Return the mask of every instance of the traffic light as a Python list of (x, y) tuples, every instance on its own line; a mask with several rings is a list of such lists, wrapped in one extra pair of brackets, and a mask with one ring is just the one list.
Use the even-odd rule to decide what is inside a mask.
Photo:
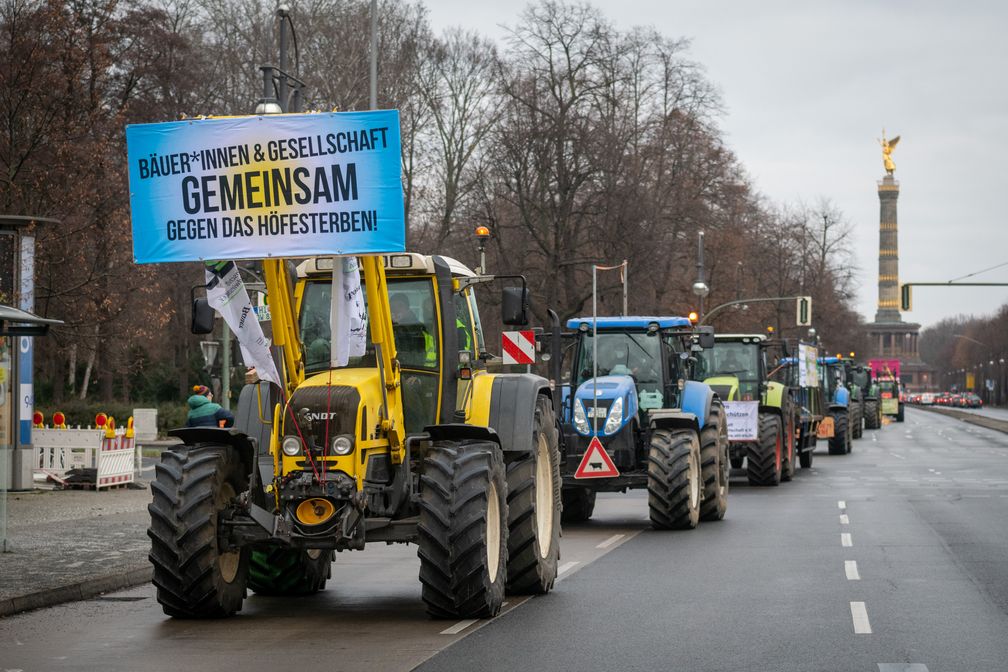
[(797, 326), (810, 326), (812, 323), (812, 297), (808, 296), (798, 297), (796, 304), (796, 322)]
[(901, 311), (912, 311), (912, 284), (903, 284), (900, 286), (901, 302)]

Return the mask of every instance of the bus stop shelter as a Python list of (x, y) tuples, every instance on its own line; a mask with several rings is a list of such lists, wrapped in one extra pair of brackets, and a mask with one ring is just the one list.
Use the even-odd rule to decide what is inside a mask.
[(17, 341), (22, 337), (41, 336), (46, 334), (50, 326), (63, 323), (58, 320), (43, 318), (26, 311), (0, 304), (0, 552), (7, 550), (6, 533), (7, 521), (6, 504), (7, 492), (12, 481), (13, 472), (16, 465), (14, 458), (17, 441), (17, 433), (18, 418), (16, 377), (17, 359), (15, 350)]

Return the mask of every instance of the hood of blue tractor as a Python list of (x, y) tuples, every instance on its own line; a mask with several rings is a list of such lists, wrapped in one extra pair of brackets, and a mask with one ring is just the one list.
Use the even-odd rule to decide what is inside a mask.
[(625, 427), (638, 412), (638, 396), (633, 378), (627, 375), (607, 375), (585, 381), (575, 390), (574, 409), (574, 426), (576, 431), (583, 436), (595, 436), (594, 426), (598, 428), (597, 435), (603, 437), (615, 434)]

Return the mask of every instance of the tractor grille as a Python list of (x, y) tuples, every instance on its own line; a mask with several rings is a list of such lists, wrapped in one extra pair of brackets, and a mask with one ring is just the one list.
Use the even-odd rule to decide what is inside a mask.
[[(356, 388), (347, 386), (317, 387), (303, 387), (295, 390), (283, 420), (283, 434), (297, 436), (300, 428), (300, 433), (307, 445), (315, 452), (321, 453), (324, 441), (328, 434), (330, 443), (337, 435), (346, 434), (359, 438), (356, 434), (360, 397)], [(292, 415), (297, 418), (297, 428)]]

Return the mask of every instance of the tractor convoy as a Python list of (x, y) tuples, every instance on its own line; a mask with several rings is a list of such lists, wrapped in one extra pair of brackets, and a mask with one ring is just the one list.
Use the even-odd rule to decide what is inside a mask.
[[(227, 618), (240, 610), (249, 590), (262, 595), (307, 595), (325, 588), (336, 552), (366, 551), (369, 544), (411, 543), (417, 548), (421, 600), (433, 618), (472, 619), (496, 616), (508, 594), (546, 594), (557, 579), (562, 524), (582, 524), (593, 516), (597, 494), (646, 490), (649, 522), (655, 530), (687, 530), (726, 518), (732, 469), (743, 470), (751, 486), (776, 486), (811, 465), (818, 437), (828, 440), (830, 454), (846, 454), (864, 427), (880, 427), (884, 416), (904, 417), (897, 377), (880, 378), (842, 358), (819, 357), (815, 345), (759, 334), (718, 334), (689, 317), (662, 315), (551, 316), (551, 326), (531, 331), (526, 277), (488, 274), (483, 258), (476, 272), (451, 257), (407, 252), (399, 182), (398, 118), (381, 111), (226, 118), (128, 127), (135, 256), (142, 262), (223, 260), (207, 263), (205, 297), (192, 300), (192, 333), (211, 333), (217, 312), (238, 338), (248, 372), (231, 427), (186, 427), (168, 432), (182, 442), (164, 451), (154, 472), (149, 532), (156, 598), (167, 615), (179, 618)], [(160, 221), (178, 196), (176, 177), (143, 175), (134, 168), (171, 138), (184, 148), (236, 138), (302, 133), (313, 127), (371, 134), (359, 168), (317, 167), (339, 177), (338, 200), (367, 200), (375, 209), (297, 215), (298, 207), (337, 207), (335, 201), (302, 204), (283, 180), (311, 174), (302, 167), (247, 173), (242, 184), (267, 180), (289, 236), (263, 228), (250, 240), (182, 240), (165, 236)], [(517, 328), (530, 349), (548, 344), (547, 376), (533, 372), (534, 352), (521, 368), (502, 366), (483, 327), (477, 294), (497, 293), (501, 325)], [(250, 270), (262, 282), (256, 310), (238, 271)], [(529, 355), (511, 341), (510, 357)], [(255, 267), (240, 268), (234, 261), (250, 259)], [(480, 226), (480, 249), (490, 233)], [(228, 208), (256, 207), (235, 201)]]

